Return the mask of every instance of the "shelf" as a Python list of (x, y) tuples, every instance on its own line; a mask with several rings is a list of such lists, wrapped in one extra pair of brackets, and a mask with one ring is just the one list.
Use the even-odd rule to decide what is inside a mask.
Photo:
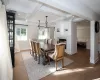
[(14, 68), (15, 64), (14, 66), (15, 63), (14, 52), (14, 47), (15, 43), (14, 45), (15, 41), (15, 38), (14, 40), (15, 36), (15, 13), (9, 12), (7, 12), (7, 21), (8, 33), (9, 43), (11, 54), (12, 64)]

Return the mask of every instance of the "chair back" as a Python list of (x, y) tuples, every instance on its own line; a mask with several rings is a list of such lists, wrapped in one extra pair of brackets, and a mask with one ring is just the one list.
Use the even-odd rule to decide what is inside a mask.
[(32, 40), (32, 49), (34, 53), (36, 53), (35, 44), (34, 40), (33, 42)]
[(48, 43), (48, 40), (46, 39), (44, 39), (44, 43)]
[(52, 39), (48, 39), (48, 44), (52, 44)]
[(35, 42), (36, 52), (37, 55), (41, 54), (40, 53), (40, 44), (37, 42)]
[(31, 50), (32, 50), (32, 44), (33, 46), (32, 40), (29, 40), (29, 42)]
[(57, 39), (52, 39), (52, 42), (50, 42), (54, 45), (58, 43)]
[(65, 45), (63, 44), (56, 44), (55, 46), (55, 50), (56, 56), (55, 57), (56, 59), (64, 57), (65, 47)]

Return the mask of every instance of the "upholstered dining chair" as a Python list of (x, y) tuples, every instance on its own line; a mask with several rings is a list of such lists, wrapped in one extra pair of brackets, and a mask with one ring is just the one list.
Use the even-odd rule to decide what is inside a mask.
[(50, 65), (50, 58), (54, 60), (55, 62), (55, 66), (57, 71), (57, 62), (62, 60), (62, 69), (64, 66), (64, 56), (65, 48), (65, 44), (63, 44), (59, 43), (61, 44), (56, 44), (55, 46), (55, 50), (53, 54), (48, 54), (49, 63)]
[(40, 58), (42, 55), (42, 50), (40, 48), (40, 43), (39, 42), (35, 42), (36, 54), (36, 58), (38, 58), (38, 64), (40, 64)]
[(36, 54), (35, 44), (35, 41), (32, 41), (32, 51), (34, 58)]
[(48, 39), (48, 44), (52, 44), (52, 39)]
[(51, 43), (54, 45), (58, 43), (58, 40), (56, 39), (52, 39)]
[(32, 48), (33, 45), (32, 40), (29, 39), (30, 49), (30, 54), (32, 55), (33, 52), (31, 51), (33, 51)]
[(44, 39), (44, 43), (46, 43), (47, 44), (49, 40), (50, 39)]

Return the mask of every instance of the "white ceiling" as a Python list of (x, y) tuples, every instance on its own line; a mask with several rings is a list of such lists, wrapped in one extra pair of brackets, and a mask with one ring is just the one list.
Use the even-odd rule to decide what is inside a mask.
[[(80, 7), (81, 4), (86, 4), (83, 6), (88, 6), (86, 7), (90, 8), (98, 14), (100, 14), (100, 0), (62, 0), (60, 1), (61, 0), (55, 2), (62, 4), (60, 3), (64, 3), (61, 5), (66, 5), (67, 2), (67, 4), (71, 2), (74, 3), (75, 3)], [(54, 0), (54, 1), (55, 1), (56, 0)]]
[[(64, 11), (63, 9), (56, 9), (56, 7), (61, 6), (64, 7), (65, 6), (65, 8), (67, 9), (67, 8), (69, 6), (69, 7), (74, 6), (72, 8), (75, 7), (75, 9), (76, 9), (76, 7), (81, 7), (79, 10), (82, 10), (81, 8), (83, 8), (83, 10), (85, 10), (85, 8), (88, 8), (88, 9), (86, 9), (86, 12), (88, 12), (88, 9), (90, 9), (89, 12), (93, 15), (89, 16), (90, 17), (96, 15), (93, 13), (93, 14), (91, 13), (93, 11), (96, 12), (97, 14), (100, 14), (100, 9), (99, 9), (99, 6), (100, 6), (100, 0), (60, 0), (58, 1), (58, 0), (47, 0), (45, 1), (46, 2), (46, 1), (51, 1), (52, 4), (51, 5), (55, 2), (57, 4), (57, 6), (55, 6), (55, 8), (53, 8), (51, 6), (44, 3), (44, 4), (41, 4), (40, 2), (37, 1), (41, 1), (41, 0), (8, 0), (8, 3), (7, 0), (3, 0), (6, 1), (6, 8), (7, 10), (14, 10), (15, 11), (18, 13), (16, 14), (16, 19), (18, 20), (19, 19), (19, 20), (26, 20), (26, 19), (33, 22), (38, 22), (38, 20), (41, 20), (41, 22), (44, 22), (45, 21), (45, 16), (48, 16), (48, 20), (49, 22), (56, 21), (56, 20), (62, 19), (62, 17), (65, 17), (65, 18), (72, 18), (72, 14), (70, 14), (70, 11), (68, 13), (67, 10)], [(81, 18), (81, 16), (77, 14), (77, 15), (75, 14), (76, 15), (75, 17), (78, 18), (76, 19), (77, 20), (79, 21), (82, 20), (83, 17), (85, 19), (86, 17), (84, 17), (82, 16), (82, 18)], [(70, 5), (71, 3), (75, 5)], [(76, 17), (76, 16), (80, 16), (80, 18), (79, 17)], [(76, 13), (77, 13), (77, 10), (76, 10)], [(43, 2), (44, 0), (42, 0)], [(81, 7), (82, 4), (82, 7)], [(85, 12), (85, 11), (82, 11)], [(85, 5), (83, 6), (83, 5)], [(68, 6), (66, 7), (66, 6)], [(72, 12), (73, 13), (73, 11)], [(80, 11), (81, 12), (81, 11)], [(83, 14), (84, 14), (84, 13)], [(74, 14), (73, 14), (74, 15)], [(81, 19), (80, 18), (81, 18)], [(69, 19), (68, 20), (69, 20)]]
[(37, 4), (36, 2), (32, 2), (27, 0), (9, 0), (9, 2), (6, 7), (7, 9), (14, 10), (20, 12), (28, 13), (32, 13), (32, 12)]
[(35, 21), (39, 21), (37, 20), (45, 21), (46, 20), (45, 16), (48, 16), (48, 22), (52, 22), (51, 21), (56, 19), (60, 17), (56, 15), (49, 12), (44, 12), (40, 10), (41, 11), (39, 11), (34, 15), (33, 19), (30, 20)]
[(100, 14), (100, 0), (81, 0), (81, 1), (94, 11), (98, 14)]

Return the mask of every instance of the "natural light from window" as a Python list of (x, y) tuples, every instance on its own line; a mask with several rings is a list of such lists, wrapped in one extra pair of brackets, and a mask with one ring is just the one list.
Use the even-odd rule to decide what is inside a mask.
[(68, 74), (72, 73), (77, 72), (85, 71), (89, 69), (92, 69), (94, 67), (85, 67), (87, 68), (82, 68), (70, 69), (62, 70), (58, 72), (55, 72), (54, 75), (59, 75)]
[(16, 36), (18, 41), (26, 41), (27, 39), (27, 28), (25, 27), (17, 27), (16, 30)]
[(92, 79), (95, 80), (100, 80), (100, 78), (96, 78), (98, 79)]
[(49, 37), (49, 33), (47, 28), (41, 28), (43, 29), (39, 29), (39, 34), (38, 39), (43, 40), (44, 39), (48, 39)]

